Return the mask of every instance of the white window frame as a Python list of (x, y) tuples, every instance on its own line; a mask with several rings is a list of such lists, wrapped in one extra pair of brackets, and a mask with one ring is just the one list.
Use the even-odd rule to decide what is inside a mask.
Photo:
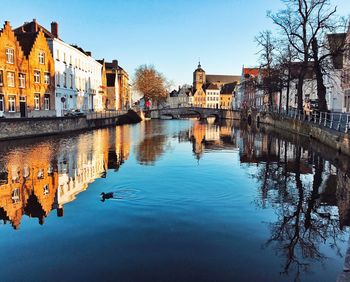
[(34, 83), (39, 84), (41, 80), (41, 74), (39, 70), (34, 70)]
[(25, 88), (26, 83), (25, 79), (26, 75), (23, 73), (19, 73), (19, 88)]
[(6, 61), (7, 63), (14, 64), (14, 49), (12, 48), (6, 48)]
[(38, 60), (39, 58), (39, 64), (40, 64), (44, 65), (45, 63), (45, 53), (43, 51), (39, 51)]
[(46, 94), (44, 96), (44, 110), (50, 110), (50, 96)]
[(15, 87), (15, 72), (11, 71), (8, 71), (7, 74), (7, 86), (10, 87)]
[(9, 112), (16, 112), (16, 96), (14, 95), (9, 95), (8, 98), (8, 104)]
[(60, 59), (60, 54), (59, 49), (56, 49), (56, 60), (59, 61)]
[(47, 185), (44, 185), (43, 190), (43, 195), (46, 196), (49, 194), (49, 185), (45, 184)]
[(44, 72), (44, 84), (45, 84), (49, 85), (50, 83), (50, 73), (48, 72)]
[(20, 201), (20, 188), (15, 188), (12, 192), (11, 197), (13, 205), (14, 204), (19, 203)]
[(35, 93), (34, 96), (34, 110), (40, 110), (40, 93)]
[(65, 71), (63, 74), (63, 87), (66, 88), (67, 88), (67, 74)]

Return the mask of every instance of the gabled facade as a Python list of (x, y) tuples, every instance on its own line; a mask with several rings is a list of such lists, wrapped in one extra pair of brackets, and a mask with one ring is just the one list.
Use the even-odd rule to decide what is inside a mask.
[(54, 102), (54, 68), (52, 56), (44, 35), (42, 29), (33, 30), (27, 33), (18, 33), (12, 30), (9, 22), (5, 22), (4, 28), (0, 33), (0, 44), (1, 48), (0, 63), (0, 116), (13, 117), (43, 117), (55, 115)]
[(220, 90), (218, 86), (214, 84), (209, 84), (207, 88), (206, 86), (205, 92), (206, 98), (206, 108), (212, 108), (219, 109), (220, 107)]

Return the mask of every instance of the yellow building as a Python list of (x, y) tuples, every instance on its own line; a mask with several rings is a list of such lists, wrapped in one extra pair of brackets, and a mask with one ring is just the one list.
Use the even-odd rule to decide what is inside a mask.
[(129, 82), (129, 76), (127, 72), (121, 67), (118, 64), (118, 72), (117, 70), (118, 75), (118, 79), (120, 99), (120, 109), (125, 110), (129, 109), (131, 105), (131, 94)]

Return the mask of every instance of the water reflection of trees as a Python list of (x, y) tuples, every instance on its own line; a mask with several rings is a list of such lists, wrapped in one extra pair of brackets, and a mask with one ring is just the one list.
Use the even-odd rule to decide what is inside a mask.
[(164, 124), (160, 122), (146, 122), (142, 124), (143, 127), (142, 132), (144, 135), (142, 139), (136, 147), (136, 158), (140, 164), (145, 165), (152, 165), (164, 154), (167, 149), (167, 142), (168, 138), (165, 132)]
[[(317, 261), (324, 263), (326, 256), (321, 252), (322, 245), (327, 244), (340, 256), (340, 252), (337, 243), (342, 240), (344, 233), (342, 229), (343, 224), (336, 205), (342, 204), (342, 199), (336, 191), (349, 190), (348, 177), (346, 187), (344, 187), (344, 180), (340, 180), (338, 176), (345, 177), (342, 173), (319, 155), (304, 149), (300, 145), (296, 145), (271, 134), (262, 134), (258, 132), (246, 132), (241, 132), (243, 140), (247, 140), (241, 149), (243, 161), (257, 164), (257, 171), (251, 175), (258, 180), (260, 188), (260, 198), (256, 202), (259, 207), (264, 208), (269, 205), (274, 209), (278, 219), (269, 225), (271, 236), (266, 243), (267, 247), (273, 247), (279, 255), (285, 258), (282, 273), (287, 274), (293, 273), (298, 281), (302, 272), (308, 270), (311, 263)], [(349, 210), (348, 204), (343, 210)]]

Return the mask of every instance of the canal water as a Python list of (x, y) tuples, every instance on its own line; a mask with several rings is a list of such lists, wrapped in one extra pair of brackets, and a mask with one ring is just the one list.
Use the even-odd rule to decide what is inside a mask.
[(268, 128), (226, 123), (222, 124), (208, 123), (192, 120), (179, 120), (161, 121), (153, 120), (134, 125), (128, 125), (59, 137), (49, 137), (0, 143), (0, 281), (255, 281), (349, 281), (350, 273), (343, 270), (350, 268), (349, 230), (350, 218), (350, 192), (348, 159), (309, 140)]

